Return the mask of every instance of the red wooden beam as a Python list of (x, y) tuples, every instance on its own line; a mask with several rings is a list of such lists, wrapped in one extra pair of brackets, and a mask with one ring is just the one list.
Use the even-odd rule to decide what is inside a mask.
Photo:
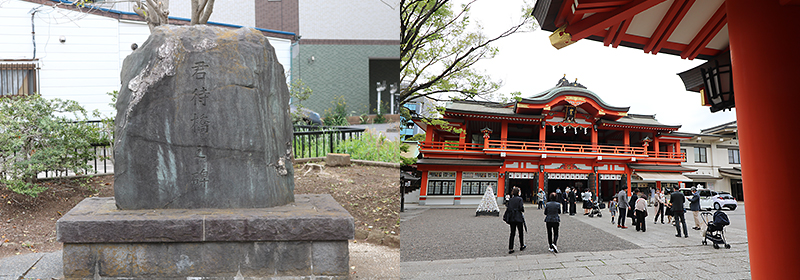
[(567, 19), (571, 17), (573, 13), (572, 7), (573, 7), (574, 0), (563, 0), (562, 4), (554, 22), (554, 23), (556, 27), (560, 27), (567, 23)]
[(618, 33), (613, 42), (612, 45), (613, 48), (617, 48), (625, 37), (626, 33), (627, 30), (631, 23), (632, 19), (632, 17), (627, 19), (626, 19), (622, 22), (622, 26), (618, 32)]
[(578, 3), (577, 8), (585, 8), (583, 7), (590, 8), (604, 7), (615, 6), (622, 6), (632, 1), (630, 0), (579, 0)]
[(664, 42), (666, 42), (693, 4), (696, 0), (675, 0), (670, 8), (656, 29), (651, 36), (649, 42), (645, 45), (643, 49), (645, 53), (653, 52), (651, 54), (657, 54)]
[(705, 25), (692, 40), (686, 49), (680, 54), (681, 58), (694, 59), (699, 53), (708, 43), (722, 28), (727, 22), (726, 7), (726, 3), (723, 2), (713, 16), (708, 21)]
[(571, 35), (571, 41), (577, 41), (587, 37), (598, 31), (602, 30), (610, 26), (620, 22), (627, 18), (631, 18), (637, 14), (658, 4), (666, 0), (634, 0), (610, 12), (594, 14), (567, 27), (565, 31)]
[(617, 24), (613, 25), (608, 29), (603, 41), (604, 46), (608, 46), (613, 42), (616, 37), (618, 33), (619, 27), (620, 29), (621, 24)]
[(595, 8), (576, 8), (576, 13), (581, 13), (585, 14), (598, 13), (609, 12), (614, 10), (618, 8), (619, 7), (599, 7)]

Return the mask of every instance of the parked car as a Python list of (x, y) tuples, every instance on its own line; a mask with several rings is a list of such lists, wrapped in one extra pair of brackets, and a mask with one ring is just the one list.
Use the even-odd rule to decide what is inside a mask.
[[(730, 209), (735, 210), (737, 206), (736, 200), (727, 192), (722, 192), (718, 193), (715, 191), (702, 188), (698, 188), (697, 191), (700, 198), (700, 206), (701, 210), (721, 209), (721, 207), (725, 207)], [(691, 188), (681, 188), (680, 191), (685, 195), (686, 199), (684, 206), (685, 209), (690, 209), (690, 204), (689, 199), (693, 196)]]
[(731, 210), (735, 210), (738, 205), (736, 200), (730, 193), (724, 192), (720, 192), (712, 197), (713, 207), (715, 209), (727, 208)]

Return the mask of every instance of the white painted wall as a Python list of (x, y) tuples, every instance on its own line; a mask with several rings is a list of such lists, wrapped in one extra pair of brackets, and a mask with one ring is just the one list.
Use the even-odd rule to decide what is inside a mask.
[[(255, 26), (255, 1), (251, 0), (216, 0), (209, 21), (214, 22), (231, 24), (251, 27)], [(190, 19), (191, 6), (191, 2), (188, 0), (170, 0), (170, 16)]]
[(344, 39), (399, 40), (400, 32), (400, 9), (398, 0), (342, 0), (338, 1), (320, 0), (299, 0), (299, 29), (303, 39)]
[[(97, 110), (108, 116), (114, 115), (113, 108), (108, 105), (112, 99), (105, 93), (121, 89), (120, 73), (124, 58), (132, 52), (131, 43), (137, 43), (140, 47), (150, 34), (149, 29), (145, 23), (133, 21), (119, 21), (115, 19), (55, 8), (17, 0), (0, 1), (0, 59), (33, 59), (33, 45), (31, 35), (31, 9), (37, 9), (34, 19), (36, 35), (36, 56), (39, 60), (39, 93), (46, 98), (68, 99), (77, 101), (89, 111)], [(278, 60), (288, 72), (290, 63), (290, 40), (275, 38), (268, 38), (276, 51)], [(66, 38), (65, 44), (58, 41), (61, 35)]]

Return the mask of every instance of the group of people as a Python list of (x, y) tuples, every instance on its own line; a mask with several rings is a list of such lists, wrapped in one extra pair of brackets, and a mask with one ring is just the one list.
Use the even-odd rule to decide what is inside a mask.
[[(611, 222), (614, 223), (616, 212), (620, 212), (617, 221), (617, 228), (626, 229), (625, 223), (626, 217), (630, 217), (637, 231), (646, 232), (647, 203), (647, 196), (638, 190), (634, 190), (630, 199), (627, 195), (627, 189), (622, 189), (618, 194), (614, 196), (609, 206), (609, 210), (611, 213)], [(656, 212), (654, 223), (659, 222), (659, 217), (662, 224), (664, 224), (664, 216), (668, 216), (668, 223), (675, 225), (677, 233), (675, 237), (681, 237), (681, 228), (683, 233), (683, 238), (688, 238), (688, 234), (685, 219), (685, 215), (684, 202), (687, 200), (684, 194), (678, 189), (673, 189), (667, 188), (666, 191), (671, 193), (667, 196), (660, 190), (656, 190), (654, 196), (654, 200)], [(694, 186), (691, 190), (693, 194), (689, 200), (690, 204), (690, 209), (693, 213), (695, 225), (694, 230), (701, 230), (701, 224), (699, 218), (700, 205), (697, 190)]]
[[(548, 237), (549, 251), (558, 253), (557, 244), (561, 213), (569, 213), (569, 215), (575, 215), (576, 211), (576, 203), (579, 197), (576, 190), (572, 188), (568, 188), (563, 192), (559, 189), (547, 195), (546, 204), (544, 190), (540, 189), (536, 196), (536, 203), (539, 209), (544, 208), (545, 221)], [(514, 240), (517, 233), (519, 237), (519, 250), (523, 252), (527, 247), (524, 242), (523, 229), (525, 225), (523, 200), (520, 196), (521, 190), (516, 186), (512, 188), (510, 197), (507, 197), (507, 208), (503, 219), (510, 225), (509, 250), (509, 254), (514, 253)], [(588, 215), (593, 203), (592, 200), (593, 195), (588, 189), (580, 194), (580, 198), (583, 202), (584, 215)]]

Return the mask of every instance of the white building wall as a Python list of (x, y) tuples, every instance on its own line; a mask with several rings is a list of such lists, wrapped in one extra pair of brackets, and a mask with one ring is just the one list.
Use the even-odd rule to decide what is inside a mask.
[(400, 32), (400, 9), (398, 0), (343, 0), (339, 1), (317, 0), (299, 0), (299, 29), (303, 39), (338, 39), (399, 40)]
[[(251, 27), (255, 26), (255, 0), (216, 0), (209, 21), (214, 22), (231, 24)], [(188, 0), (170, 0), (170, 16), (191, 19), (191, 2)]]
[[(106, 116), (114, 116), (114, 110), (109, 104), (112, 98), (106, 93), (121, 89), (120, 74), (124, 58), (132, 52), (131, 43), (143, 45), (150, 33), (148, 26), (144, 22), (128, 21), (121, 21), (111, 18), (72, 11), (16, 0), (0, 2), (0, 59), (32, 59), (34, 49), (31, 36), (31, 9), (37, 9), (34, 19), (36, 39), (36, 56), (39, 60), (39, 94), (46, 98), (55, 98), (75, 100), (90, 112), (96, 110)], [(267, 37), (275, 49), (279, 61), (288, 73), (290, 62), (290, 40)], [(65, 36), (65, 43), (58, 42), (61, 36)], [(222, 7), (225, 1), (221, 1), (215, 7)], [(254, 15), (249, 17), (254, 21)]]

